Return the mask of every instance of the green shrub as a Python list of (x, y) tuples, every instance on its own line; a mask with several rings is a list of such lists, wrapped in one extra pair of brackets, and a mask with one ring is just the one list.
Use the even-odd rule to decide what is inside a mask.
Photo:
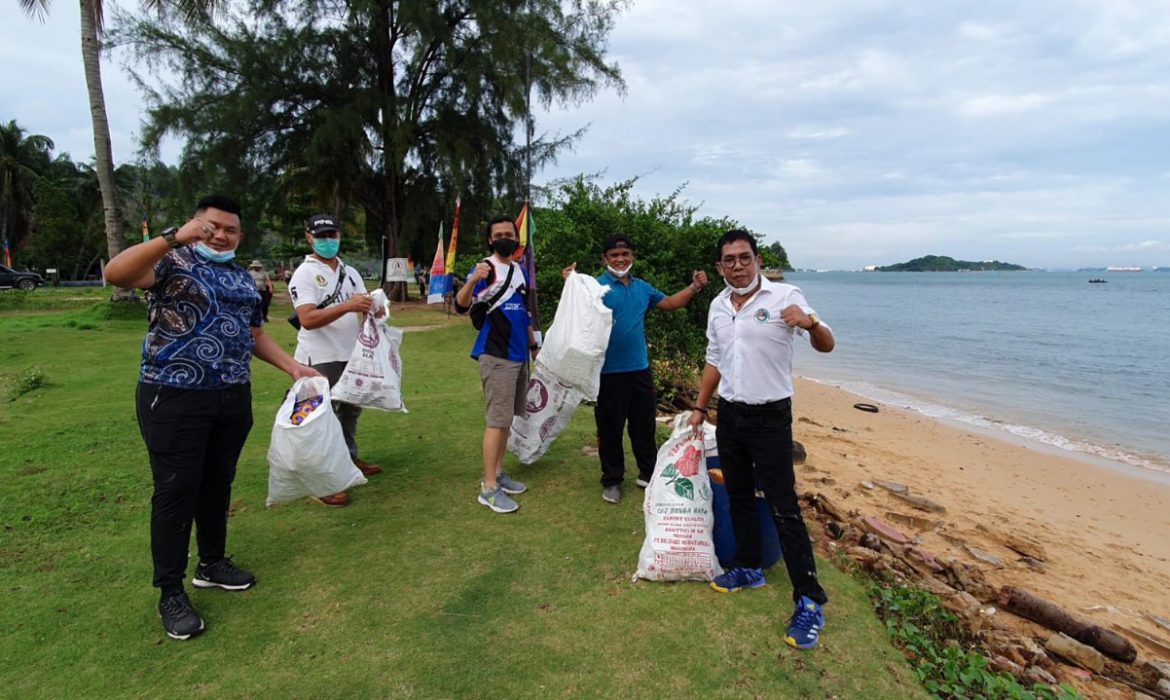
[(47, 376), (43, 369), (33, 367), (28, 369), (13, 381), (10, 389), (8, 393), (8, 401), (11, 402), (16, 400), (22, 396), (47, 384)]

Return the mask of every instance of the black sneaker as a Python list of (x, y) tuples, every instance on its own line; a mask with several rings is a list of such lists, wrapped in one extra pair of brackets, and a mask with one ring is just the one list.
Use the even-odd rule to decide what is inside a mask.
[(160, 601), (158, 608), (166, 634), (170, 637), (177, 640), (186, 640), (204, 631), (204, 622), (194, 609), (186, 593), (181, 591), (173, 594), (164, 594)]
[(231, 591), (240, 591), (249, 589), (255, 584), (256, 578), (250, 572), (237, 568), (229, 557), (225, 557), (209, 564), (199, 563), (196, 568), (192, 583), (196, 588), (204, 588), (217, 587)]

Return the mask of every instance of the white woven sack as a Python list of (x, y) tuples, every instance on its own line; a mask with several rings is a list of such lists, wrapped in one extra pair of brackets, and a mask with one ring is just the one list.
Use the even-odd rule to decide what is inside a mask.
[[(389, 303), (383, 291), (379, 289), (370, 294), (374, 304), (373, 310), (367, 314), (359, 332), (358, 340), (342, 375), (333, 388), (333, 399), (364, 408), (406, 412), (401, 396), (402, 366), (400, 348), (403, 338), (403, 330), (388, 325), (389, 315)], [(380, 309), (384, 311), (380, 318), (374, 313)]]
[(600, 383), (600, 375), (612, 327), (612, 311), (603, 305), (602, 298), (610, 289), (589, 276), (573, 272), (566, 281), (553, 322), (546, 335), (543, 346), (536, 360), (536, 364), (543, 367), (561, 383), (576, 389), (588, 400), (596, 400)]
[(695, 437), (686, 422), (686, 414), (676, 417), (671, 437), (659, 450), (653, 475), (645, 492), (643, 507), (645, 518), (646, 537), (639, 556), (638, 567), (635, 577), (654, 581), (711, 580), (723, 573), (716, 556), (713, 538), (714, 517), (712, 492), (706, 465), (706, 425), (703, 437)]
[(516, 416), (513, 420), (506, 448), (516, 455), (523, 464), (531, 464), (543, 456), (559, 434), (569, 423), (583, 398), (581, 392), (574, 388), (563, 384), (550, 374), (547, 369), (538, 364), (528, 384), (526, 398), (527, 417)]
[[(274, 421), (268, 454), (269, 474), (268, 506), (308, 496), (328, 496), (368, 482), (351, 460), (340, 423), (332, 408), (328, 380), (322, 376), (298, 379), (287, 393)], [(298, 425), (294, 425), (291, 420), (296, 402), (314, 396), (322, 396), (321, 404)]]

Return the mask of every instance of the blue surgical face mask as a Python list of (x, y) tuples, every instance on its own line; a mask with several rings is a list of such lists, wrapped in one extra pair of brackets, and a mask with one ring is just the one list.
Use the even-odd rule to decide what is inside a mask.
[(313, 238), (313, 250), (319, 256), (326, 259), (331, 259), (337, 256), (341, 241), (337, 238), (320, 238), (322, 239)]
[(227, 263), (233, 260), (235, 256), (235, 250), (223, 251), (218, 251), (206, 245), (204, 242), (200, 241), (193, 246), (195, 252), (207, 260), (212, 262), (221, 263)]

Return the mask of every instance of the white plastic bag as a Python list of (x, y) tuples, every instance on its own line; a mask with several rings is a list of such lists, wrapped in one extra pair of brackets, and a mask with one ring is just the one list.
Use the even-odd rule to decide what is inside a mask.
[[(351, 460), (340, 423), (332, 409), (328, 380), (323, 377), (309, 377), (296, 380), (277, 413), (271, 436), (268, 458), (270, 469), (267, 505), (271, 506), (307, 496), (328, 496), (368, 482)], [(297, 410), (298, 402), (317, 399), (317, 405), (305, 415), (305, 410)]]
[(600, 375), (612, 327), (612, 311), (603, 305), (602, 298), (610, 289), (589, 276), (573, 272), (566, 281), (553, 322), (549, 329), (536, 362), (562, 383), (580, 391), (585, 399), (596, 400), (600, 383)]
[(640, 553), (636, 578), (658, 581), (698, 580), (710, 581), (723, 572), (716, 555), (712, 533), (714, 525), (713, 500), (705, 459), (707, 450), (704, 438), (695, 437), (686, 422), (688, 417), (684, 414), (676, 418), (671, 438), (659, 450), (653, 475), (645, 493), (643, 508), (645, 516), (646, 537)]
[[(389, 304), (383, 291), (379, 289), (370, 294), (374, 304), (373, 310), (366, 317), (359, 332), (358, 339), (344, 372), (333, 388), (333, 396), (335, 400), (366, 408), (406, 412), (401, 395), (402, 362), (400, 352), (403, 335), (402, 330), (388, 325), (389, 315)], [(378, 310), (384, 310), (383, 317), (377, 317)]]
[(562, 384), (538, 363), (528, 384), (526, 398), (527, 417), (514, 417), (506, 448), (516, 455), (523, 464), (531, 464), (542, 457), (562, 430), (567, 426), (583, 397), (579, 390)]

